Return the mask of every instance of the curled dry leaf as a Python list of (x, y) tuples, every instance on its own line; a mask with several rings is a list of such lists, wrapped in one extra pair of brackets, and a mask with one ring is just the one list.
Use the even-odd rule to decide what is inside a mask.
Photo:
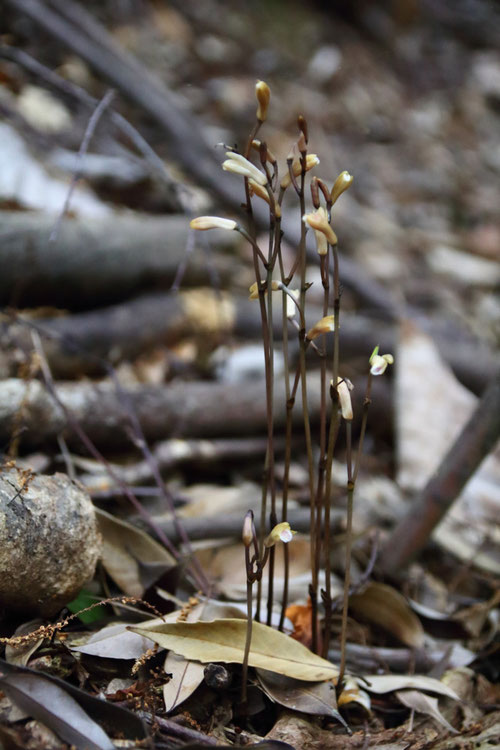
[(458, 733), (439, 711), (437, 698), (429, 696), (417, 690), (406, 690), (396, 691), (396, 695), (399, 701), (405, 706), (418, 712), (429, 715), (450, 732), (454, 734)]
[[(246, 620), (232, 619), (222, 619), (209, 622), (162, 624), (151, 627), (132, 627), (133, 632), (149, 637), (160, 645), (186, 657), (205, 663), (215, 661), (227, 663), (242, 663), (245, 648), (246, 628)], [(251, 648), (248, 662), (250, 666), (264, 668), (294, 678), (308, 681), (337, 680), (339, 668), (311, 652), (301, 644), (280, 632), (260, 623), (253, 623)]]
[(66, 742), (82, 750), (114, 750), (114, 744), (104, 731), (81, 707), (76, 700), (58, 686), (41, 676), (27, 674), (11, 674), (0, 679), (0, 687), (8, 695), (11, 700), (25, 710), (29, 715), (42, 722)]
[(382, 694), (394, 691), (408, 689), (413, 689), (431, 692), (451, 698), (455, 700), (460, 700), (459, 696), (449, 687), (442, 682), (436, 679), (422, 675), (366, 675), (361, 678), (353, 678), (366, 690), (371, 693)]
[(347, 677), (344, 682), (343, 689), (339, 697), (338, 702), (338, 707), (346, 706), (351, 703), (355, 703), (359, 705), (369, 713), (371, 710), (371, 700), (369, 694), (361, 688), (356, 679), (351, 677)]
[(172, 675), (170, 681), (163, 686), (163, 694), (166, 712), (171, 711), (183, 702), (196, 690), (203, 680), (205, 666), (199, 662), (187, 660), (187, 659), (170, 651), (165, 661), (164, 668), (165, 673)]
[[(15, 647), (9, 644), (6, 645), (5, 652), (5, 660), (11, 664), (22, 666), (26, 666), (30, 658), (43, 642), (45, 638), (41, 637), (35, 640), (29, 640), (26, 644)], [(39, 619), (35, 619), (19, 626), (14, 632), (14, 636), (25, 635), (37, 630), (43, 624), (43, 620)]]
[(104, 567), (112, 579), (127, 595), (140, 597), (150, 582), (143, 582), (141, 575), (141, 566), (150, 566), (156, 570), (155, 578), (159, 577), (160, 573), (176, 564), (174, 559), (166, 549), (145, 532), (126, 522), (118, 519), (103, 510), (95, 509), (103, 541), (102, 562)]
[[(71, 650), (81, 653), (104, 658), (127, 659), (138, 659), (149, 649), (153, 647), (153, 642), (144, 636), (138, 635), (127, 630), (127, 626), (133, 623), (120, 623), (114, 625), (106, 626), (97, 632), (92, 634), (84, 645), (73, 646)], [(163, 622), (159, 618), (157, 622)], [(177, 617), (179, 613), (175, 613)]]
[(421, 648), (424, 643), (424, 632), (421, 622), (412, 611), (405, 598), (390, 586), (376, 582), (370, 582), (361, 593), (351, 596), (349, 602), (350, 609), (353, 613), (361, 616), (366, 620), (383, 628), (399, 639), (403, 643), (410, 647)]
[(263, 669), (258, 669), (257, 673), (260, 684), (263, 690), (270, 699), (289, 709), (318, 716), (326, 716), (336, 719), (345, 726), (345, 722), (337, 710), (337, 706), (335, 686), (332, 682), (324, 681), (315, 683), (294, 679)]

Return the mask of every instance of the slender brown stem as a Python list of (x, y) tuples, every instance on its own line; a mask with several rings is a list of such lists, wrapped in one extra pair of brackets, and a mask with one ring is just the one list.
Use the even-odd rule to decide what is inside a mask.
[[(242, 665), (241, 701), (243, 712), (246, 712), (247, 704), (247, 689), (248, 667), (248, 661), (251, 644), (253, 620), (252, 615), (252, 581), (249, 577), (247, 572), (247, 623), (245, 647)], [(249, 566), (248, 553), (248, 548), (245, 548), (245, 552), (247, 559), (247, 571)]]
[[(287, 294), (283, 291), (282, 296), (282, 338), (284, 365), (284, 369), (286, 404), (285, 451), (282, 496), (282, 511), (281, 518), (283, 522), (287, 520), (288, 508), (289, 475), (290, 471), (292, 442), (292, 416), (293, 402), (290, 398), (290, 373), (288, 343)], [(284, 568), (282, 602), (279, 626), (279, 631), (283, 630), (285, 615), (288, 602), (289, 578), (289, 550), (286, 543), (283, 547), (284, 561)], [(278, 258), (281, 280), (285, 283), (284, 265), (280, 246), (278, 253)]]
[(352, 472), (352, 441), (351, 422), (346, 422), (347, 467), (348, 472), (347, 491), (347, 511), (346, 534), (345, 569), (343, 601), (340, 648), (341, 652), (341, 659), (339, 669), (338, 685), (341, 686), (345, 672), (346, 660), (346, 651), (349, 597), (352, 544), (352, 522), (353, 514), (354, 484)]
[(368, 412), (371, 401), (372, 374), (369, 371), (368, 375), (363, 406), (363, 410), (358, 447), (353, 475), (353, 482), (355, 483), (358, 475), (363, 448), (365, 435), (366, 431)]
[(323, 599), (325, 611), (325, 619), (323, 643), (323, 656), (328, 652), (331, 631), (332, 603), (331, 589), (332, 587), (331, 554), (331, 514), (332, 470), (333, 458), (340, 422), (340, 418), (337, 401), (334, 397), (337, 393), (336, 389), (332, 389), (332, 414), (330, 424), (325, 474), (324, 513), (324, 541), (325, 573), (325, 590), (323, 595)]

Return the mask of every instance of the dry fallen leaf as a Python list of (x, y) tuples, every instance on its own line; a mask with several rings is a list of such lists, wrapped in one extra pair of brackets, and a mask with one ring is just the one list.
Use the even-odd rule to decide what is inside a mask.
[(115, 582), (127, 595), (140, 597), (146, 587), (141, 579), (141, 566), (150, 566), (157, 569), (157, 578), (161, 571), (174, 566), (175, 561), (168, 551), (145, 532), (126, 522), (118, 519), (103, 510), (95, 508), (103, 541), (102, 562), (104, 567), (110, 576)]
[(414, 689), (436, 693), (456, 700), (460, 700), (459, 696), (449, 687), (439, 680), (429, 677), (421, 675), (364, 675), (363, 678), (355, 678), (362, 688), (372, 693), (379, 694), (400, 690), (409, 689)]
[(64, 741), (78, 748), (88, 748), (88, 750), (114, 750), (114, 744), (104, 731), (81, 707), (76, 700), (62, 689), (45, 678), (34, 674), (21, 673), (7, 675), (0, 680), (0, 686), (13, 702), (58, 734)]
[[(167, 655), (164, 664), (164, 672), (172, 675), (169, 682), (164, 685), (163, 692), (166, 712), (170, 712), (189, 697), (201, 683), (204, 677), (204, 666), (197, 661), (191, 661), (171, 651)], [(189, 611), (185, 622), (207, 621), (219, 618), (245, 618), (245, 613), (232, 603), (219, 602), (214, 600), (206, 600), (201, 602)], [(179, 620), (178, 615), (175, 621)], [(139, 637), (134, 633), (130, 634)]]
[[(132, 627), (131, 630), (153, 640), (162, 646), (188, 658), (203, 662), (242, 663), (246, 636), (246, 621), (237, 619), (221, 619), (210, 622), (163, 624), (152, 627)], [(280, 632), (260, 623), (254, 623), (249, 660), (249, 666), (264, 668), (287, 676), (306, 681), (336, 680), (339, 668), (311, 652), (301, 644)]]
[(197, 688), (203, 680), (204, 676), (204, 666), (200, 662), (188, 660), (181, 656), (171, 652), (167, 656), (164, 665), (164, 672), (172, 675), (171, 679), (163, 687), (163, 694), (166, 712), (170, 712), (188, 698)]
[(410, 690), (404, 690), (396, 691), (396, 695), (398, 699), (403, 705), (420, 713), (427, 714), (433, 718), (450, 732), (454, 734), (459, 733), (454, 728), (444, 717), (439, 710), (438, 705), (438, 699), (427, 695), (417, 690), (412, 689)]
[[(120, 623), (113, 625), (107, 626), (90, 636), (84, 645), (73, 646), (71, 650), (81, 653), (105, 658), (126, 659), (138, 659), (149, 649), (153, 647), (153, 642), (144, 636), (140, 636), (127, 630), (127, 626), (133, 623)], [(175, 613), (177, 617), (179, 613)]]
[(257, 675), (262, 688), (270, 699), (289, 709), (318, 716), (328, 716), (339, 721), (345, 726), (345, 722), (337, 710), (337, 706), (335, 686), (332, 682), (324, 681), (315, 683), (294, 679), (263, 669), (257, 669)]
[(339, 707), (346, 706), (351, 703), (355, 703), (361, 706), (370, 714), (371, 708), (371, 700), (369, 695), (365, 690), (361, 689), (356, 679), (351, 677), (347, 677), (344, 682), (342, 691), (337, 702)]
[(376, 582), (370, 582), (361, 593), (350, 596), (349, 607), (352, 612), (361, 616), (365, 619), (383, 628), (399, 639), (403, 643), (410, 647), (419, 648), (423, 646), (424, 640), (424, 632), (421, 622), (412, 611), (405, 598), (391, 586)]

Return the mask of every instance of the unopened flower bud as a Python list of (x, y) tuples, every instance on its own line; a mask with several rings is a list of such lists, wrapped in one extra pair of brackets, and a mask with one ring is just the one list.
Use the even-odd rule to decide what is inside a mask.
[(308, 129), (307, 122), (304, 116), (303, 115), (299, 115), (297, 119), (297, 122), (298, 126), (302, 133), (304, 137), (305, 142), (307, 145), (308, 139)]
[[(277, 161), (275, 156), (270, 150), (266, 143), (266, 157), (268, 162), (274, 166)], [(252, 140), (252, 148), (260, 153), (261, 145), (261, 141), (256, 139)]]
[(289, 522), (283, 522), (276, 525), (264, 541), (264, 546), (267, 548), (274, 546), (278, 542), (289, 543), (297, 532), (291, 529)]
[[(289, 289), (286, 300), (286, 315), (289, 320), (294, 317), (298, 311), (297, 303), (299, 299), (300, 295), (300, 289)], [(293, 295), (293, 300), (292, 298), (290, 295)]]
[[(250, 177), (248, 181), (250, 196), (254, 195), (262, 199), (271, 206), (271, 200), (268, 192), (263, 186), (258, 184)], [(281, 208), (277, 202), (275, 202), (273, 208), (274, 208), (275, 216), (280, 219), (281, 216)]]
[[(259, 295), (259, 286), (257, 282), (254, 282), (249, 288), (250, 295), (248, 300), (253, 300), (258, 299)], [(278, 291), (281, 287), (281, 282), (277, 281), (271, 281), (271, 291)], [(267, 287), (264, 292), (267, 293)]]
[(328, 242), (333, 245), (336, 245), (338, 241), (335, 233), (328, 222), (327, 213), (321, 206), (317, 211), (303, 216), (303, 221), (313, 229), (324, 234)]
[(311, 181), (310, 187), (312, 200), (313, 205), (316, 210), (320, 208), (319, 188), (318, 185), (318, 179), (315, 175)]
[(390, 354), (378, 355), (379, 347), (377, 346), (374, 350), (369, 360), (370, 367), (370, 371), (371, 375), (376, 376), (382, 375), (386, 370), (388, 365), (394, 363), (394, 357)]
[(324, 317), (317, 322), (307, 333), (306, 337), (310, 342), (321, 335), (334, 331), (334, 315), (330, 315)]
[(348, 379), (337, 377), (337, 390), (341, 412), (344, 420), (348, 421), (352, 421), (353, 417), (353, 412), (350, 392), (354, 386), (352, 384)]
[(344, 191), (348, 189), (352, 183), (354, 178), (347, 171), (343, 171), (337, 178), (333, 186), (330, 194), (331, 204), (333, 205)]
[(254, 525), (253, 520), (254, 516), (253, 511), (249, 510), (246, 514), (244, 520), (242, 534), (242, 540), (245, 547), (249, 547), (251, 545), (254, 538)]
[(258, 106), (256, 115), (259, 122), (263, 122), (267, 119), (267, 114), (270, 98), (270, 90), (268, 85), (263, 81), (258, 81), (255, 88), (256, 95), (258, 103)]
[(193, 219), (190, 223), (190, 228), (197, 230), (204, 230), (217, 229), (234, 230), (238, 226), (236, 221), (219, 217), (211, 216), (202, 216)]
[[(319, 164), (320, 160), (316, 154), (308, 154), (306, 157), (305, 171), (308, 171)], [(295, 159), (292, 164), (292, 168), (294, 176), (297, 177), (301, 174), (302, 170), (302, 165), (300, 159)], [(291, 183), (291, 178), (289, 172), (287, 172), (281, 181), (280, 186), (282, 189), (286, 189)]]

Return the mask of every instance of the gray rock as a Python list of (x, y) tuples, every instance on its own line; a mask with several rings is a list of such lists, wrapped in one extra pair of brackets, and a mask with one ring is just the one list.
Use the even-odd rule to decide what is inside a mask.
[(94, 509), (90, 497), (64, 474), (46, 475), (30, 475), (15, 468), (3, 472), (0, 476), (0, 607), (49, 616), (54, 614), (74, 597), (82, 587), (93, 575), (101, 550), (102, 540), (98, 530)]

